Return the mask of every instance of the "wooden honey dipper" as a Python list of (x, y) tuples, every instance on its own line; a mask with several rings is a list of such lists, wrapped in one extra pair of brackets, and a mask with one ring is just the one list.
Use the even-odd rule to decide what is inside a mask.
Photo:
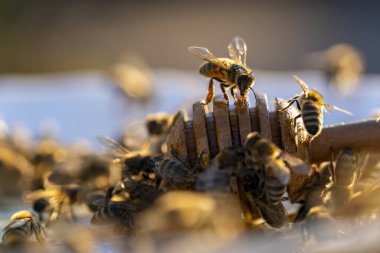
[[(199, 101), (193, 104), (192, 120), (188, 119), (186, 111), (180, 111), (175, 118), (167, 140), (169, 155), (171, 148), (175, 149), (181, 159), (192, 166), (203, 151), (201, 165), (207, 168), (211, 159), (215, 157), (219, 151), (232, 145), (243, 143), (248, 133), (252, 131), (258, 131), (266, 138), (271, 140), (282, 149), (302, 159), (306, 159), (312, 162), (322, 162), (330, 159), (330, 147), (336, 150), (346, 147), (351, 147), (355, 149), (380, 152), (380, 122), (375, 119), (352, 123), (325, 127), (322, 131), (311, 143), (309, 147), (305, 144), (308, 140), (307, 132), (303, 130), (301, 120), (297, 121), (296, 132), (294, 127), (293, 118), (300, 113), (293, 107), (281, 112), (277, 111), (288, 105), (285, 100), (278, 98), (274, 99), (275, 111), (270, 112), (267, 95), (259, 93), (256, 96), (256, 107), (249, 107), (249, 103), (228, 106), (223, 97), (219, 96), (214, 97), (212, 105), (213, 112), (209, 112), (207, 107)], [(290, 188), (297, 192), (305, 183), (305, 175), (293, 175)]]

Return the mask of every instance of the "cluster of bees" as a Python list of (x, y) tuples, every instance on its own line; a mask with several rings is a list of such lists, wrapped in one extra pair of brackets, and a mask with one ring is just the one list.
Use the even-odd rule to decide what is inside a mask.
[[(39, 183), (23, 194), (24, 200), (31, 203), (36, 214), (28, 211), (17, 212), (11, 218), (11, 223), (4, 229), (3, 244), (8, 245), (19, 244), (33, 237), (40, 243), (44, 244), (47, 228), (53, 223), (60, 221), (76, 221), (73, 208), (77, 203), (85, 203), (92, 212), (91, 223), (100, 226), (111, 226), (115, 233), (133, 236), (150, 234), (161, 235), (181, 231), (209, 229), (223, 235), (239, 230), (252, 229), (273, 231), (296, 228), (298, 223), (305, 238), (317, 238), (324, 231), (318, 231), (318, 222), (322, 220), (334, 224), (334, 218), (352, 215), (354, 208), (365, 206), (366, 211), (360, 215), (371, 217), (377, 212), (378, 206), (365, 204), (367, 197), (376, 194), (379, 190), (375, 183), (378, 178), (376, 170), (367, 170), (370, 158), (361, 156), (349, 147), (341, 150), (331, 150), (332, 160), (321, 164), (312, 164), (283, 151), (271, 141), (254, 132), (249, 133), (243, 145), (235, 145), (220, 151), (207, 168), (201, 166), (202, 153), (193, 166), (182, 160), (172, 147), (168, 155), (165, 139), (171, 129), (174, 116), (160, 115), (146, 119), (148, 136), (137, 150), (107, 137), (99, 137), (99, 141), (113, 153), (115, 159), (107, 164), (102, 158), (82, 156), (75, 161), (71, 157), (66, 164), (77, 169), (55, 169), (60, 164), (53, 157), (40, 157), (40, 161), (34, 165), (35, 170), (43, 171), (35, 178)], [(228, 100), (226, 89), (230, 89), (236, 103), (244, 103), (255, 79), (251, 69), (246, 66), (247, 46), (242, 38), (236, 36), (228, 47), (231, 58), (218, 58), (205, 48), (191, 46), (188, 50), (206, 61), (200, 68), (200, 73), (210, 78), (209, 88), (205, 103), (209, 103), (214, 95), (213, 79), (219, 81), (224, 97)], [(295, 102), (301, 113), (293, 120), (302, 119), (304, 129), (312, 139), (322, 131), (323, 111), (339, 110), (348, 113), (350, 112), (324, 102), (321, 94), (311, 89), (300, 79), (295, 77), (303, 92), (290, 100), (286, 110)], [(293, 202), (299, 205), (296, 211), (289, 213), (285, 203), (288, 203), (288, 188), (294, 171), (310, 171), (301, 193)], [(110, 180), (113, 167), (121, 168), (120, 173), (116, 180)], [(371, 161), (372, 166), (376, 161)]]

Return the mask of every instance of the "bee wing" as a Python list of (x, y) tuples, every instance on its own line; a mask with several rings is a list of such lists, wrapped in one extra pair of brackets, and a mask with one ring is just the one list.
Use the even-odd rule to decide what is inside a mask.
[(331, 104), (323, 104), (324, 108), (324, 109), (327, 113), (331, 113), (335, 110), (337, 110), (344, 113), (349, 115), (353, 115), (353, 113), (349, 111), (338, 107)]
[(355, 183), (357, 183), (361, 178), (364, 173), (364, 171), (366, 168), (368, 164), (370, 155), (369, 154), (368, 152), (363, 159), (362, 163), (356, 167), (358, 168), (357, 169), (355, 173)]
[(301, 79), (297, 76), (295, 75), (293, 75), (293, 77), (298, 83), (302, 89), (305, 94), (309, 89), (308, 85)]
[(121, 157), (128, 153), (129, 153), (129, 151), (128, 149), (124, 147), (115, 140), (107, 136), (96, 136), (97, 140), (105, 147), (116, 156)]
[(29, 222), (29, 219), (28, 219), (24, 218), (26, 219), (21, 219), (14, 221), (13, 221), (6, 226), (3, 230), (4, 231), (11, 229), (13, 229), (25, 226), (26, 223)]
[(188, 47), (188, 51), (199, 57), (204, 60), (212, 63), (224, 69), (225, 69), (228, 67), (220, 60), (206, 48), (202, 47), (198, 47), (192, 46), (190, 47)]
[(279, 202), (275, 204), (273, 203), (267, 203), (264, 201), (255, 198), (254, 200), (264, 220), (271, 226), (275, 228), (280, 228), (288, 224), (289, 220), (288, 219), (288, 214), (282, 202)]
[(309, 163), (298, 158), (286, 152), (285, 152), (280, 156), (282, 157), (284, 161), (290, 169), (293, 172), (300, 175), (309, 175), (311, 172), (311, 167)]
[(228, 50), (229, 52), (230, 58), (234, 60), (239, 64), (245, 66), (247, 66), (246, 65), (247, 45), (243, 38), (237, 36), (233, 38), (233, 39), (228, 46)]

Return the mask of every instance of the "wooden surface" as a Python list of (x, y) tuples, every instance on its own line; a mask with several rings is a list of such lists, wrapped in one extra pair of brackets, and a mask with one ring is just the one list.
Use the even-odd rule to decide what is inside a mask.
[(310, 145), (311, 162), (320, 162), (329, 160), (330, 156), (329, 149), (331, 147), (335, 150), (337, 150), (348, 147), (361, 151), (376, 152), (380, 152), (380, 121), (374, 119), (365, 121), (330, 126), (323, 128), (321, 134), (312, 141)]
[(209, 165), (210, 159), (209, 160), (210, 155), (210, 151), (209, 146), (207, 133), (206, 126), (206, 113), (208, 113), (207, 107), (204, 104), (203, 106), (199, 100), (198, 102), (194, 103), (193, 106), (193, 127), (196, 149), (196, 151), (198, 155), (204, 152), (201, 162), (202, 167), (205, 168)]
[[(380, 122), (373, 120), (331, 126), (323, 128), (322, 132), (308, 146), (307, 134), (303, 127), (302, 120), (298, 120), (295, 128), (293, 121), (294, 117), (300, 113), (294, 106), (283, 112), (277, 112), (286, 106), (287, 102), (279, 98), (275, 100), (276, 111), (269, 113), (266, 96), (258, 93), (257, 108), (240, 107), (239, 105), (227, 107), (225, 100), (221, 97), (214, 98), (213, 105), (213, 112), (208, 112), (206, 107), (197, 102), (193, 106), (193, 121), (186, 121), (186, 112), (180, 111), (175, 118), (172, 129), (168, 136), (168, 151), (172, 146), (185, 162), (191, 161), (192, 165), (203, 150), (205, 154), (201, 164), (206, 167), (212, 158), (216, 156), (221, 149), (228, 147), (239, 140), (241, 142), (248, 132), (260, 129), (263, 136), (270, 136), (273, 141), (285, 151), (308, 161), (309, 147), (311, 156), (311, 162), (316, 163), (330, 160), (330, 147), (337, 150), (347, 147), (351, 147), (359, 151), (380, 152)], [(293, 172), (289, 189), (290, 195), (294, 195), (305, 181), (305, 177), (297, 175)]]
[(219, 151), (217, 139), (217, 136), (215, 122), (215, 118), (213, 113), (207, 113), (206, 116), (206, 128), (208, 135), (208, 139), (210, 154), (210, 159), (214, 158), (218, 153)]
[(269, 113), (269, 108), (267, 96), (266, 94), (258, 93), (256, 95), (256, 107), (258, 115), (260, 132), (262, 136), (270, 140), (272, 140), (271, 128), (270, 124)]
[(187, 152), (188, 160), (190, 166), (192, 167), (196, 164), (195, 163), (199, 156), (197, 153), (195, 138), (194, 134), (193, 123), (192, 121), (186, 121), (185, 124), (185, 136)]
[(219, 151), (224, 149), (232, 145), (231, 131), (230, 126), (229, 118), (228, 109), (225, 99), (221, 96), (216, 96), (213, 100), (213, 110), (215, 119), (215, 123), (217, 140)]
[(239, 126), (237, 110), (235, 105), (231, 105), (228, 107), (229, 115), (230, 127), (231, 131), (232, 145), (239, 145), (241, 144), (240, 139), (239, 130)]
[[(296, 155), (302, 159), (302, 155), (299, 154), (297, 145), (295, 140), (297, 135), (294, 127), (293, 120), (295, 116), (300, 113), (293, 107), (281, 112), (278, 111), (286, 106), (287, 102), (284, 100), (276, 97), (275, 102), (275, 107), (277, 111), (279, 126), (282, 140), (282, 144), (284, 151), (292, 154)], [(291, 175), (290, 183), (288, 189), (289, 199), (292, 203), (296, 202), (299, 198), (305, 185), (308, 181), (308, 176), (302, 174), (298, 174), (291, 170), (290, 169)]]
[(171, 150), (173, 149), (178, 153), (179, 157), (183, 161), (188, 163), (188, 152), (186, 143), (185, 132), (185, 120), (187, 116), (186, 112), (181, 110), (175, 116), (173, 120), (173, 122), (172, 131), (169, 132), (167, 141), (168, 150), (168, 154), (171, 155)]
[(249, 102), (248, 102), (244, 104), (242, 103), (238, 103), (236, 106), (237, 113), (238, 117), (239, 133), (241, 143), (244, 143), (249, 132), (250, 134), (251, 130), (251, 123), (249, 111)]
[(251, 131), (253, 132), (257, 131), (258, 132), (260, 130), (258, 114), (256, 109), (255, 107), (253, 108), (249, 108), (250, 123), (251, 127)]

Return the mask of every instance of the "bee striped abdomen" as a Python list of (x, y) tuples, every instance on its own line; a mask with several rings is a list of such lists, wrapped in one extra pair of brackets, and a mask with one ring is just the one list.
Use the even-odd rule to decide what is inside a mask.
[(352, 155), (343, 153), (341, 153), (337, 160), (336, 166), (335, 168), (336, 186), (339, 187), (346, 187), (350, 185), (353, 181), (355, 176), (356, 165), (357, 166), (355, 157), (352, 153)]
[(184, 164), (180, 161), (176, 159), (165, 157), (156, 163), (155, 169), (154, 169), (157, 174), (164, 180), (168, 182), (173, 187), (181, 189), (185, 189), (195, 183), (195, 177)]
[(273, 203), (276, 203), (282, 200), (282, 198), (287, 189), (287, 186), (276, 180), (278, 179), (275, 178), (268, 178), (265, 183), (266, 195), (269, 201)]
[(199, 70), (201, 74), (207, 77), (214, 78), (220, 80), (226, 80), (225, 71), (223, 70), (218, 66), (210, 62), (205, 62), (200, 68), (200, 70)]
[(301, 113), (303, 121), (305, 128), (310, 135), (316, 135), (321, 131), (323, 120), (323, 115), (321, 110), (321, 106), (311, 102), (305, 102), (302, 107)]

